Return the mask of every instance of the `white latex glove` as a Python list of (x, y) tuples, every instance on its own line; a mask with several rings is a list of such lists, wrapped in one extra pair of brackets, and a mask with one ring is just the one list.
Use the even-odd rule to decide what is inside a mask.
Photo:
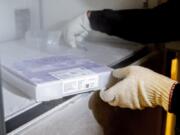
[(82, 15), (74, 19), (67, 24), (63, 30), (63, 37), (66, 43), (72, 47), (74, 48), (78, 46), (77, 45), (76, 42), (80, 42), (81, 41), (88, 35), (88, 31), (90, 31), (91, 30), (90, 25), (90, 24), (89, 20), (87, 16), (87, 12)]
[(105, 91), (101, 91), (100, 94), (101, 99), (106, 102), (113, 106), (118, 106), (123, 108), (138, 109), (142, 109), (146, 107), (154, 107), (158, 105), (163, 107), (167, 112), (168, 110), (170, 101), (174, 87), (177, 82), (157, 73), (149, 69), (138, 66), (131, 66), (119, 69), (113, 71), (113, 75), (116, 79), (117, 78), (122, 80), (107, 90)]

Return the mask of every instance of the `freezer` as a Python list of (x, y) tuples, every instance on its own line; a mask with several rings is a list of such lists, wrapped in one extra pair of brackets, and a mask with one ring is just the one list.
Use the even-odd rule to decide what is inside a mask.
[[(83, 41), (85, 42), (81, 43), (85, 45), (86, 49), (79, 48), (77, 49), (73, 49), (64, 45), (56, 46), (56, 48), (44, 49), (38, 48), (31, 46), (23, 40), (19, 40), (7, 42), (0, 45), (0, 50), (2, 62), (2, 65), (8, 65), (19, 60), (36, 58), (40, 58), (49, 56), (73, 54), (75, 56), (80, 56), (84, 58), (88, 58), (96, 62), (112, 67), (122, 62), (127, 60), (140, 52), (140, 57), (138, 59), (147, 54), (147, 50), (145, 49), (143, 45), (133, 43), (124, 41), (125, 40), (120, 40), (112, 38), (106, 39), (96, 39), (92, 39), (88, 41)], [(55, 101), (45, 102), (37, 102), (34, 100), (29, 98), (18, 90), (15, 86), (9, 85), (12, 84), (3, 80), (3, 89), (4, 101), (5, 115), (7, 127), (8, 132), (12, 131), (20, 127), (26, 123), (26, 124), (30, 121), (60, 105), (66, 101), (72, 98), (70, 97), (64, 99), (60, 99)], [(106, 56), (105, 54), (100, 52), (106, 52)], [(33, 115), (30, 118), (29, 115)], [(18, 118), (20, 122), (17, 121)]]

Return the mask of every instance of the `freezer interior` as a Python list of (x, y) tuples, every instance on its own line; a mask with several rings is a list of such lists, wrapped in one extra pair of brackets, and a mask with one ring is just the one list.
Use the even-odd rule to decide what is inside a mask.
[[(83, 41), (78, 43), (78, 48), (72, 48), (63, 41), (62, 33), (63, 29), (69, 21), (88, 10), (113, 9), (142, 8), (144, 0), (110, 0), (112, 1), (104, 0), (75, 0), (35, 0), (2, 0), (0, 3), (0, 16), (1, 20), (0, 25), (0, 48), (1, 66), (6, 65), (10, 65), (16, 62), (28, 59), (32, 59), (52, 56), (71, 55), (86, 58), (107, 66), (112, 67), (128, 58), (144, 48), (144, 45), (132, 42), (126, 41), (122, 39), (104, 34), (96, 31), (91, 31)], [(18, 90), (17, 86), (11, 85), (11, 82), (5, 81), (4, 80), (2, 75), (2, 87), (5, 121), (7, 125), (12, 125), (9, 123), (32, 109), (38, 108), (39, 105), (44, 104), (28, 97), (23, 93)], [(61, 105), (69, 101), (73, 98), (73, 101), (70, 106), (66, 104), (67, 108), (58, 110), (59, 115), (61, 121), (69, 116), (79, 120), (81, 113), (87, 115), (91, 118), (85, 122), (95, 123), (95, 126), (90, 124), (90, 127), (97, 127), (98, 124), (95, 121), (90, 110), (87, 103), (89, 99), (90, 94), (75, 95), (65, 100), (58, 99), (64, 101), (59, 103), (56, 107)], [(17, 129), (24, 126), (22, 124), (20, 127), (8, 128), (9, 133), (14, 131), (18, 134), (25, 134), (23, 130), (20, 131)], [(67, 125), (59, 124), (63, 130), (64, 127), (74, 126), (71, 122), (72, 121), (67, 121)], [(55, 109), (50, 107), (51, 109), (41, 112), (41, 115)], [(69, 131), (65, 129), (64, 134), (77, 134), (77, 132), (66, 133)], [(81, 110), (83, 111), (77, 115), (71, 112)], [(99, 131), (93, 133), (97, 135)], [(83, 124), (81, 120), (79, 124)], [(86, 113), (83, 112), (84, 109)], [(78, 96), (78, 98), (74, 97)], [(67, 116), (63, 115), (67, 114)]]

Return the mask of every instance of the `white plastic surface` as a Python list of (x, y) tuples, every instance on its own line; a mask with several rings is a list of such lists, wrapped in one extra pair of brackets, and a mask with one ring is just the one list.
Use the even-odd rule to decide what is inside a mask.
[(83, 96), (81, 98), (66, 106), (61, 109), (59, 109), (52, 113), (48, 116), (43, 119), (40, 120), (35, 123), (31, 124), (32, 125), (24, 129), (17, 134), (22, 135), (103, 135), (103, 132), (100, 126), (95, 119), (90, 109), (88, 104), (89, 100), (90, 94), (83, 94)]
[(3, 89), (4, 102), (5, 110), (5, 114), (6, 120), (7, 120), (15, 116), (16, 115), (17, 115), (34, 106), (38, 104), (39, 103), (37, 103), (33, 100), (28, 99), (21, 91), (20, 93), (18, 89), (17, 91), (17, 88), (11, 86), (4, 82), (3, 85), (4, 86)]

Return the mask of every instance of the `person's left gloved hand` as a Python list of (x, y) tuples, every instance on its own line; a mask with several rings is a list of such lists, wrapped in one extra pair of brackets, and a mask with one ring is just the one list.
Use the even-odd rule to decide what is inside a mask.
[(62, 35), (66, 43), (72, 47), (75, 48), (77, 47), (77, 42), (79, 42), (83, 40), (88, 34), (88, 31), (91, 31), (90, 24), (88, 17), (88, 13), (86, 11), (84, 14), (74, 19), (67, 24), (63, 30)]

